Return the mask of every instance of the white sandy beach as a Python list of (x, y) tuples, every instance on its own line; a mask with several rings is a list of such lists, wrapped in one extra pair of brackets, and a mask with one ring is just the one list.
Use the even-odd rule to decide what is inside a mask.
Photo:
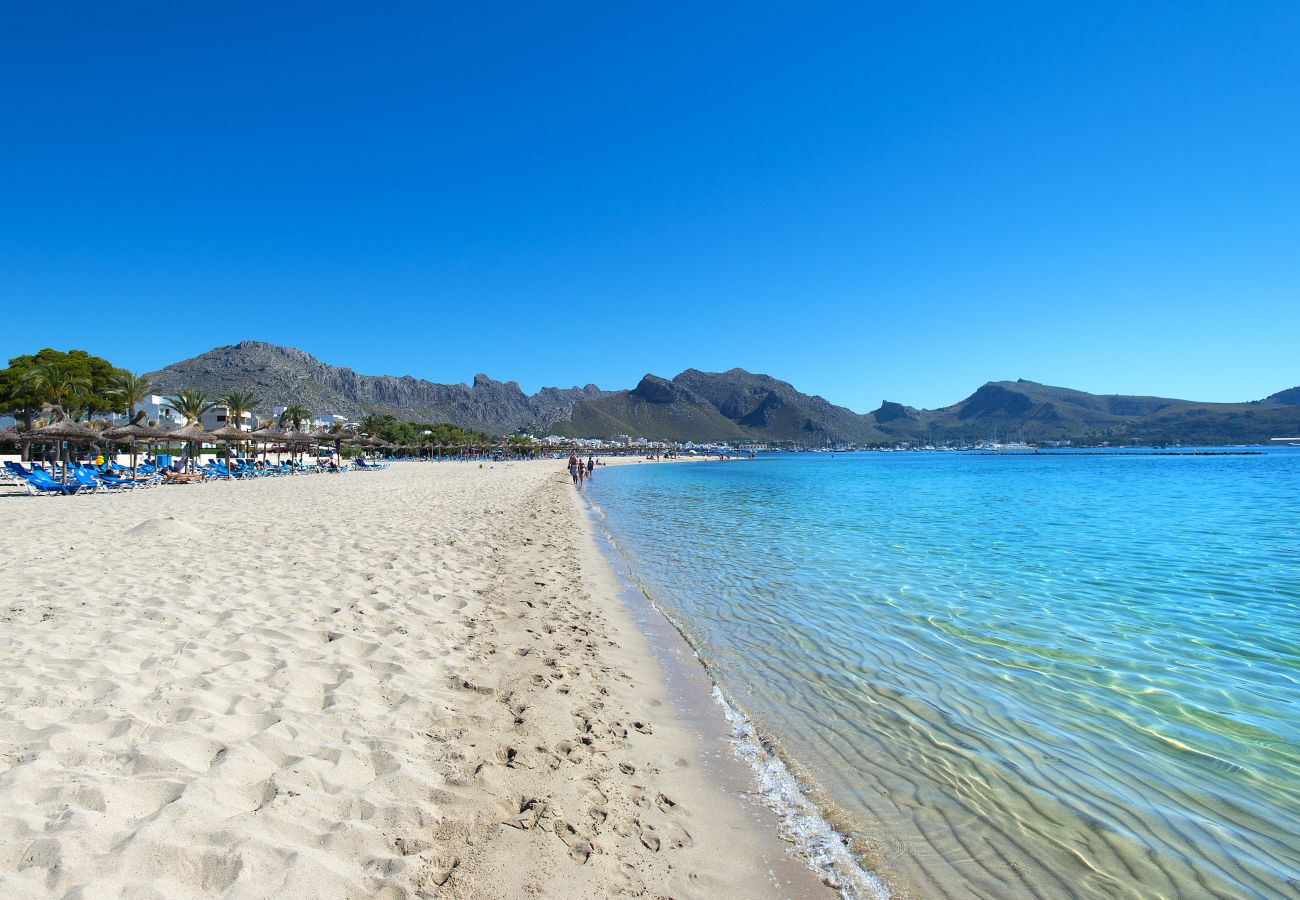
[(397, 464), (387, 471), (162, 488), (128, 494), (63, 498), (0, 497), (5, 534), (0, 550), (0, 896), (474, 897), (647, 895), (685, 897), (832, 896), (775, 838), (774, 818), (705, 775), (697, 733), (676, 718), (660, 672), (618, 593), (561, 462)]

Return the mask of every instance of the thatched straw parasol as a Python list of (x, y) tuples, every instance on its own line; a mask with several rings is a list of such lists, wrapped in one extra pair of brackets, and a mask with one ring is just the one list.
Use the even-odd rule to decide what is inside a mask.
[(258, 441), (271, 442), (275, 442), (281, 440), (287, 433), (282, 429), (275, 425), (269, 425), (249, 433), (250, 438)]
[(319, 433), (316, 438), (322, 443), (333, 444), (335, 454), (338, 455), (341, 462), (341, 446), (345, 443), (354, 443), (357, 437), (350, 432), (339, 430), (333, 430)]
[(173, 439), (179, 439), (191, 442), (213, 442), (211, 434), (205, 430), (197, 423), (191, 423), (178, 429), (167, 432), (167, 436)]
[(170, 432), (151, 426), (135, 423), (130, 423), (126, 425), (108, 429), (103, 434), (104, 438), (115, 443), (127, 444), (131, 447), (132, 475), (133, 482), (137, 474), (137, 457), (136, 444), (143, 442), (147, 442), (151, 444), (156, 440), (168, 436)]
[[(166, 439), (186, 441), (187, 446), (196, 443), (215, 442), (214, 438), (197, 423), (189, 423), (184, 427), (168, 432)], [(191, 451), (189, 455), (189, 463), (194, 464), (194, 455)]]
[(60, 420), (28, 431), (23, 434), (22, 440), (29, 441), (56, 440), (83, 443), (90, 443), (101, 437), (99, 432), (89, 428), (84, 424), (68, 420)]
[(64, 443), (91, 443), (101, 439), (100, 433), (80, 423), (65, 419), (27, 431), (21, 435), (20, 440), (27, 443), (56, 442), (59, 450), (59, 460), (62, 465), (62, 481), (66, 484), (68, 467), (63, 457)]
[(300, 430), (292, 430), (285, 434), (283, 440), (289, 445), (292, 457), (296, 460), (299, 449), (314, 444), (315, 438), (312, 434), (304, 432)]
[(352, 443), (356, 447), (362, 451), (361, 456), (365, 457), (365, 450), (374, 446), (375, 439), (371, 436), (362, 434), (354, 436)]
[[(272, 424), (249, 433), (249, 438), (258, 443), (265, 445), (278, 443), (283, 440), (287, 433), (276, 425)], [(264, 446), (264, 450), (263, 457), (266, 455)]]
[(252, 440), (251, 434), (231, 425), (226, 425), (221, 428), (208, 433), (210, 437), (222, 442), (238, 442)]
[(210, 437), (220, 441), (225, 445), (226, 453), (227, 478), (233, 477), (230, 467), (230, 448), (232, 443), (250, 440), (250, 434), (231, 424), (228, 423), (222, 427), (210, 433)]

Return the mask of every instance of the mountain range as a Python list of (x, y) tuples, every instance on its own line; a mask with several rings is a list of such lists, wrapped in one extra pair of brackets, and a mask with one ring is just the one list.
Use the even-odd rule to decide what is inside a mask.
[(248, 339), (235, 345), (220, 347), (149, 374), (157, 392), (165, 394), (190, 387), (214, 396), (232, 389), (250, 390), (263, 401), (259, 411), (269, 412), (272, 407), (299, 403), (315, 413), (343, 415), (356, 420), (368, 413), (389, 414), (408, 421), (448, 422), (497, 434), (544, 428), (552, 422), (567, 418), (577, 401), (599, 399), (610, 393), (593, 386), (545, 389), (527, 396), (516, 382), (499, 382), (479, 373), (470, 384), (441, 384), (408, 376), (364, 376), (351, 369), (329, 365), (300, 350)]
[(1195, 444), (1264, 442), (1275, 436), (1300, 436), (1300, 387), (1284, 390), (1261, 400), (1232, 404), (1199, 402), (1147, 396), (1099, 395), (1022, 380), (987, 383), (959, 403), (928, 411), (885, 400), (874, 412), (857, 413), (767, 375), (733, 369), (718, 374), (689, 369), (668, 380), (649, 373), (631, 390), (603, 390), (592, 383), (583, 387), (545, 388), (529, 396), (514, 381), (500, 382), (480, 373), (471, 384), (441, 384), (408, 376), (372, 376), (324, 363), (304, 351), (256, 341), (241, 341), (171, 365), (150, 374), (160, 394), (191, 387), (215, 395), (231, 389), (248, 389), (262, 399), (264, 409), (296, 402), (314, 411), (357, 418), (368, 413), (387, 413), (410, 421), (445, 421), (498, 434), (522, 431), (578, 437), (641, 437), (666, 440), (782, 442), (810, 446), (844, 443), (866, 444), (999, 438), (1083, 443), (1176, 442)]

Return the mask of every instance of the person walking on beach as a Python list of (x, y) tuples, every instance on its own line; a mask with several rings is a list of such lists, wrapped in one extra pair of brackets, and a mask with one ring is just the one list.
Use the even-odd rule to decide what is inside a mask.
[(589, 454), (586, 464), (586, 475), (587, 479), (591, 479), (594, 474), (594, 469), (595, 463), (593, 454)]
[(575, 451), (571, 453), (568, 463), (571, 477), (575, 486), (578, 484), (580, 467), (578, 458)]

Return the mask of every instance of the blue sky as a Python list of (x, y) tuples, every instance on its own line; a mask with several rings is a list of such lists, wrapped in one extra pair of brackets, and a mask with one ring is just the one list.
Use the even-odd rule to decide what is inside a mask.
[(333, 4), (294, 4), (17, 4), (0, 36), (0, 267), (0, 356), (75, 345), (144, 371), (247, 337), (291, 345), (359, 371), (467, 382), (478, 371), (523, 384), (630, 386), (647, 370), (669, 376), (687, 367), (764, 371), (863, 412), (886, 398), (924, 407), (956, 402), (986, 380), (1021, 377), (1099, 392), (1151, 393), (1209, 400), (1255, 399), (1300, 381), (1300, 3), (872, 4)]

